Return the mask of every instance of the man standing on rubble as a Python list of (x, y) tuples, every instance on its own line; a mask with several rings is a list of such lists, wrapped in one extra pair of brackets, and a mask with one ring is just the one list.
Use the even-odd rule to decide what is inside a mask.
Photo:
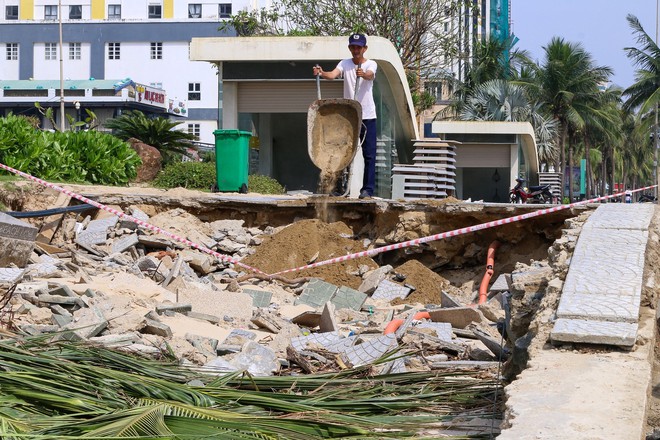
[(331, 80), (342, 76), (344, 80), (343, 91), (344, 98), (358, 100), (362, 107), (362, 124), (360, 134), (360, 138), (365, 166), (363, 178), (363, 185), (360, 191), (359, 199), (373, 196), (375, 188), (376, 156), (376, 109), (373, 94), (373, 85), (377, 68), (376, 61), (366, 59), (364, 55), (368, 47), (365, 35), (357, 33), (349, 36), (348, 47), (353, 57), (341, 60), (333, 71), (326, 72), (318, 65), (313, 67), (313, 75), (319, 75), (323, 78)]

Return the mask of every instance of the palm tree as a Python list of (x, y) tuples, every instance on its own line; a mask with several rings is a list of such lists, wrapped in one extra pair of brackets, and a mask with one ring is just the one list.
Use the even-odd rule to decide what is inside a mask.
[(531, 123), (534, 128), (537, 145), (539, 160), (546, 163), (555, 159), (557, 152), (555, 141), (557, 127), (556, 122), (542, 113), (540, 103), (534, 103), (530, 101), (523, 86), (499, 79), (494, 79), (478, 85), (473, 92), (467, 99), (458, 116), (460, 120), (509, 121), (526, 121)]
[[(639, 130), (651, 133), (653, 142), (657, 147), (658, 119), (658, 106), (660, 102), (660, 49), (656, 43), (645, 31), (637, 18), (629, 13), (627, 20), (636, 37), (639, 47), (624, 47), (628, 57), (638, 69), (635, 73), (635, 83), (623, 91), (623, 96), (627, 98), (624, 104), (624, 109), (631, 111), (637, 111), (637, 116), (640, 126)], [(655, 177), (650, 181), (655, 181)]]
[(166, 118), (159, 117), (153, 118), (148, 117), (143, 113), (137, 110), (127, 111), (117, 118), (105, 122), (105, 127), (113, 130), (113, 134), (123, 140), (134, 138), (142, 142), (158, 149), (162, 154), (164, 163), (170, 162), (183, 155), (189, 155), (188, 149), (194, 148), (192, 141), (198, 140), (195, 135), (179, 130), (174, 129), (182, 122), (174, 122)]
[[(569, 136), (571, 132), (576, 132), (584, 128), (586, 115), (593, 111), (592, 103), (596, 101), (597, 94), (601, 92), (598, 86), (607, 82), (612, 73), (612, 68), (604, 66), (596, 66), (590, 53), (584, 50), (580, 44), (567, 42), (562, 38), (554, 37), (544, 49), (545, 53), (545, 59), (540, 67), (538, 66), (529, 86), (533, 97), (544, 103), (544, 107), (558, 123), (557, 143), (559, 147), (559, 159), (555, 166), (560, 171), (566, 163), (566, 144), (570, 147)], [(569, 171), (569, 197), (572, 197), (572, 176)], [(572, 148), (568, 148), (568, 164), (572, 165)], [(562, 188), (564, 187), (565, 175), (562, 171)]]

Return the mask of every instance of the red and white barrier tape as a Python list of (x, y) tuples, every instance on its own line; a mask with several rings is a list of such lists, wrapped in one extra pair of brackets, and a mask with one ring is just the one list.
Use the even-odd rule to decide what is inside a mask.
[[(299, 271), (334, 263), (346, 261), (363, 257), (368, 257), (393, 250), (406, 248), (424, 243), (465, 234), (531, 218), (551, 213), (570, 208), (575, 206), (604, 200), (625, 195), (625, 191), (616, 194), (594, 198), (569, 204), (557, 206), (507, 218), (458, 229), (412, 240), (372, 249), (327, 260), (314, 263), (307, 265), (270, 274), (270, 276)], [(655, 187), (658, 185), (654, 185), (630, 191), (635, 192), (647, 190)]]
[(155, 232), (160, 233), (198, 250), (211, 255), (223, 261), (231, 263), (253, 272), (265, 275), (265, 272), (242, 263), (235, 259), (212, 250), (151, 224), (133, 217), (129, 215), (75, 193), (66, 189), (0, 163), (0, 168), (58, 191), (68, 195), (78, 200), (109, 212), (121, 218), (126, 219)]

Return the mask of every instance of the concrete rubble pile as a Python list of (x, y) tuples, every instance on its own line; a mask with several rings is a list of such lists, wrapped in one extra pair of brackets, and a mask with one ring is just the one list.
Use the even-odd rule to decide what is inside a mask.
[[(254, 375), (315, 373), (371, 364), (396, 348), (402, 349), (390, 360), (374, 366), (375, 371), (386, 373), (467, 366), (481, 368), (493, 367), (511, 355), (501, 334), (507, 324), (503, 304), (512, 292), (520, 298), (534, 294), (540, 284), (555, 283), (552, 267), (545, 263), (529, 266), (521, 265), (511, 274), (501, 275), (491, 286), (488, 302), (478, 306), (461, 303), (443, 291), (441, 304), (390, 304), (393, 299), (406, 297), (411, 288), (397, 282), (392, 266), (383, 266), (364, 274), (360, 289), (338, 286), (316, 278), (297, 284), (245, 277), (243, 269), (103, 211), (81, 221), (64, 216), (54, 237), (28, 223), (0, 213), (0, 245), (11, 250), (11, 259), (5, 251), (0, 270), (0, 326), (23, 335), (52, 335), (53, 340), (84, 341), (155, 357), (171, 352), (183, 363), (217, 373), (244, 370)], [(192, 241), (238, 260), (254, 252), (265, 235), (278, 233), (277, 228), (245, 228), (242, 220), (219, 220), (193, 228), (187, 221), (190, 214), (177, 209), (151, 217), (136, 207), (130, 207), (127, 213), (136, 218), (174, 232)], [(566, 252), (559, 243), (552, 252), (559, 265), (567, 265)], [(527, 329), (513, 329), (521, 339)], [(563, 239), (570, 251), (570, 239)]]

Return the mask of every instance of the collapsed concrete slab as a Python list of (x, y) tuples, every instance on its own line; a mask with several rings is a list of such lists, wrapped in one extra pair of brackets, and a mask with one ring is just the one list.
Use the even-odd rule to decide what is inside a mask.
[(0, 212), (0, 248), (2, 251), (0, 254), (0, 267), (6, 267), (13, 264), (21, 268), (27, 266), (31, 254), (34, 248), (38, 229), (30, 224)]

